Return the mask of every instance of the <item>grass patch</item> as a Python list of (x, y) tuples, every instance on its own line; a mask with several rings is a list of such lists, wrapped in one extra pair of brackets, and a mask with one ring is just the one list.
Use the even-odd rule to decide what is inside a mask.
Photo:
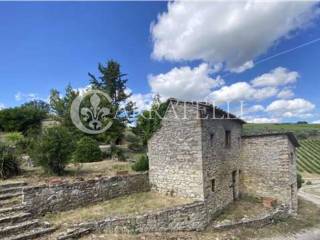
[(48, 214), (43, 218), (47, 221), (56, 225), (66, 225), (79, 223), (92, 220), (96, 220), (111, 216), (132, 215), (143, 213), (147, 211), (166, 208), (178, 205), (186, 204), (192, 202), (188, 199), (166, 196), (156, 193), (150, 192), (143, 193), (139, 193), (117, 198), (89, 206), (55, 214)]

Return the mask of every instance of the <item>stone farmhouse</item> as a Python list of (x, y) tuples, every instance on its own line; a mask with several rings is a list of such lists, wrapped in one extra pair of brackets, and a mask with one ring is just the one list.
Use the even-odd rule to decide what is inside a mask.
[(169, 99), (169, 106), (160, 128), (149, 141), (148, 146), (149, 168), (149, 179), (152, 190), (176, 196), (188, 197), (205, 203), (209, 216), (215, 216), (224, 208), (242, 195), (246, 195), (276, 200), (278, 204), (284, 206), (290, 214), (297, 212), (297, 200), (296, 154), (295, 148), (299, 146), (298, 141), (292, 133), (282, 133), (246, 136), (242, 136), (242, 126), (245, 122), (233, 115), (207, 104), (190, 102), (181, 102), (175, 99)]

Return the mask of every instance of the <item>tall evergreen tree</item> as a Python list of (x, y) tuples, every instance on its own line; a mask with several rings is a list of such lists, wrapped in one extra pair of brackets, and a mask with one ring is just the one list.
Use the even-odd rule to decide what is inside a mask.
[(123, 133), (127, 123), (131, 123), (135, 114), (135, 104), (131, 101), (129, 101), (130, 93), (128, 93), (126, 84), (128, 80), (126, 79), (127, 74), (122, 73), (121, 70), (120, 64), (113, 60), (109, 60), (106, 65), (99, 64), (98, 68), (100, 75), (99, 77), (94, 76), (93, 74), (89, 73), (90, 79), (90, 83), (93, 89), (97, 89), (103, 91), (109, 95), (111, 99), (111, 103), (109, 103), (109, 107), (111, 111), (111, 116), (113, 116), (113, 123), (111, 127), (106, 134), (110, 137), (110, 141), (115, 141), (123, 137)]

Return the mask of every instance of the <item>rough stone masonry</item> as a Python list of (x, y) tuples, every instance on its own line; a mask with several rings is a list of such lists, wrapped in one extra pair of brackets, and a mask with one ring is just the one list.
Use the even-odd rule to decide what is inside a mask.
[(296, 154), (294, 148), (300, 146), (292, 133), (280, 134), (270, 134), (242, 137), (242, 126), (245, 122), (231, 114), (206, 104), (190, 102), (180, 102), (175, 99), (171, 99), (160, 129), (153, 135), (148, 144), (149, 170), (149, 178), (151, 189), (163, 193), (191, 198), (205, 202), (209, 216), (213, 217), (241, 194), (273, 198), (281, 205), (285, 206), (291, 214), (297, 211)]

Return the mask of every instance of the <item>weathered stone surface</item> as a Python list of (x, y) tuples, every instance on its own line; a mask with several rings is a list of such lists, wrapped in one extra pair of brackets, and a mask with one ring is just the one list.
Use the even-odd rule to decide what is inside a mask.
[[(89, 229), (95, 231), (104, 231), (114, 233), (131, 233), (154, 232), (183, 231), (198, 231), (202, 230), (207, 226), (208, 222), (207, 210), (204, 202), (197, 202), (176, 207), (148, 213), (141, 215), (106, 218), (105, 220), (84, 223), (74, 226), (74, 232), (77, 232), (77, 229)], [(64, 239), (63, 236), (67, 236), (68, 233), (61, 234), (61, 238)]]
[(138, 192), (149, 191), (148, 173), (141, 173), (136, 174), (123, 176), (105, 177), (72, 183), (65, 183), (58, 185), (46, 185), (34, 187), (27, 187), (23, 189), (23, 202), (26, 207), (26, 211), (30, 212), (33, 214), (43, 214), (47, 212), (52, 212), (68, 210), (78, 207), (85, 206), (91, 203), (112, 199), (113, 198)]
[(265, 197), (270, 197), (276, 199), (280, 203), (284, 204), (289, 207), (290, 211), (295, 212), (297, 211), (297, 188), (296, 165), (296, 155), (294, 147), (286, 135), (271, 135), (243, 137), (242, 141), (241, 162), (241, 192), (244, 194)]

